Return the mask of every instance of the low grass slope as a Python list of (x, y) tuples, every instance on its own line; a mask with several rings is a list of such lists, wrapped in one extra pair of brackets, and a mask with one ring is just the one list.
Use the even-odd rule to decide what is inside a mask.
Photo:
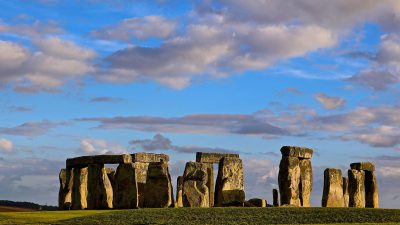
[(179, 208), (175, 209), (147, 209), (125, 210), (91, 216), (81, 217), (56, 222), (55, 224), (63, 225), (68, 224), (76, 224), (89, 225), (96, 224), (107, 225), (144, 224), (183, 224), (187, 225), (194, 224), (339, 224), (356, 224), (360, 223), (379, 224), (400, 224), (400, 210), (396, 209), (368, 209), (346, 208)]

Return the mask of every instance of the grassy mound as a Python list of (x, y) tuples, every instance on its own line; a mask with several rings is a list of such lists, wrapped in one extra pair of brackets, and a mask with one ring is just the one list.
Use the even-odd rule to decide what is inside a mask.
[(91, 211), (87, 210), (79, 211), (36, 212), (12, 213), (0, 213), (0, 224), (54, 224), (63, 225), (70, 224), (95, 225), (99, 224), (103, 225), (146, 224), (183, 224), (187, 225), (194, 224), (342, 224), (340, 225), (349, 224), (400, 224), (400, 210), (396, 209), (366, 209), (344, 208), (207, 208), (203, 209), (199, 208), (181, 208), (177, 209), (147, 209), (125, 210), (103, 210)]

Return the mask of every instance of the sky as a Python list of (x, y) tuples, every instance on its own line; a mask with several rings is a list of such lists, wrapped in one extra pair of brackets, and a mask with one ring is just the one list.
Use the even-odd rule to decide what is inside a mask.
[(246, 0), (216, 0), (194, 1), (162, 0), (149, 1), (141, 0), (29, 0), (0, 0), (0, 121), (0, 199), (56, 205), (59, 185), (58, 174), (67, 158), (85, 155), (144, 152), (167, 153), (170, 157), (169, 169), (175, 185), (176, 176), (183, 174), (185, 162), (195, 160), (196, 151), (239, 153), (244, 164), (246, 198), (260, 197), (272, 202), (272, 189), (276, 188), (281, 146), (287, 145), (304, 146), (314, 149), (313, 164), (314, 185), (311, 200), (312, 206), (320, 206), (323, 186), (323, 171), (327, 168), (340, 168), (345, 177), (351, 162), (370, 161), (376, 165), (381, 207), (400, 208), (400, 41), (400, 0)]

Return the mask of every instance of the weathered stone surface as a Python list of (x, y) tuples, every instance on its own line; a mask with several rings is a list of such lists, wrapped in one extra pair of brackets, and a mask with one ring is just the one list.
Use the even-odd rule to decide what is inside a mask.
[(214, 205), (214, 171), (213, 164), (211, 163), (207, 163), (207, 175), (208, 179), (206, 184), (208, 188), (209, 194), (209, 203), (210, 207), (213, 207)]
[(73, 185), (72, 189), (71, 198), (72, 202), (71, 209), (78, 209), (78, 210), (87, 208), (87, 201), (88, 185), (87, 187), (88, 179), (88, 167), (84, 167), (80, 168), (74, 168), (73, 171)]
[(174, 203), (173, 199), (172, 186), (168, 169), (168, 163), (163, 161), (159, 162), (149, 163), (146, 183), (144, 189), (144, 207), (151, 208), (160, 208), (171, 207)]
[(113, 188), (114, 186), (114, 179), (116, 172), (114, 168), (105, 168), (106, 170), (107, 175), (110, 182), (112, 186)]
[(344, 207), (343, 190), (343, 183), (342, 174), (340, 169), (327, 168), (324, 172), (324, 185), (322, 201), (322, 207)]
[(62, 209), (68, 210), (71, 209), (72, 203), (72, 198), (73, 182), (73, 178), (74, 172), (73, 174), (74, 169), (72, 168), (68, 169), (66, 169), (66, 185), (64, 191), (64, 201), (62, 207)]
[(120, 164), (117, 169), (115, 176), (114, 186), (113, 193), (113, 204), (114, 208), (125, 209), (134, 208), (138, 208), (138, 197), (136, 177), (135, 166), (132, 162), (132, 164)]
[(130, 155), (128, 154), (125, 154), (121, 155), (104, 155), (84, 156), (74, 158), (70, 158), (66, 160), (66, 164), (67, 168), (70, 167), (84, 167), (89, 165), (90, 164), (114, 164), (127, 163), (131, 163), (132, 159)]
[(273, 206), (277, 206), (281, 205), (279, 203), (279, 193), (277, 189), (273, 189)]
[(208, 172), (209, 164), (207, 163), (191, 162), (187, 162), (185, 168), (183, 176), (184, 183), (183, 184), (183, 192), (182, 196), (183, 200), (183, 207), (210, 207), (209, 196), (209, 190), (207, 186), (208, 176)]
[(254, 207), (266, 207), (267, 205), (267, 200), (263, 199), (255, 198), (251, 199), (250, 199), (246, 201), (249, 204), (247, 205), (252, 205)]
[(196, 152), (196, 162), (211, 163), (219, 163), (222, 158), (227, 157), (235, 158), (239, 158), (239, 154), (230, 154), (214, 153)]
[(358, 162), (356, 163), (351, 163), (350, 165), (351, 169), (358, 170), (370, 171), (371, 172), (375, 171), (375, 167), (373, 163), (369, 162)]
[(219, 165), (219, 169), (216, 182), (215, 197), (215, 206), (239, 206), (244, 204), (245, 198), (244, 186), (243, 175), (243, 169), (242, 160), (238, 158), (225, 157), (220, 160)]
[(280, 151), (281, 151), (282, 156), (295, 157), (307, 159), (311, 159), (313, 154), (313, 150), (309, 148), (294, 146), (283, 146)]
[(162, 161), (167, 162), (169, 161), (169, 156), (165, 154), (161, 154), (149, 153), (140, 152), (140, 153), (131, 154), (132, 158), (132, 162), (142, 162), (147, 163), (154, 162), (158, 162)]
[(67, 180), (66, 169), (61, 169), (59, 175), (60, 188), (59, 189), (58, 203), (59, 209), (63, 209), (65, 201), (65, 196), (66, 192), (65, 192), (67, 184)]
[(364, 208), (365, 206), (365, 187), (364, 183), (365, 177), (365, 173), (366, 172), (357, 170), (351, 169), (349, 171), (348, 169), (349, 189), (349, 207)]
[(139, 208), (143, 208), (144, 206), (144, 198), (145, 188), (147, 180), (147, 173), (149, 165), (149, 163), (137, 162), (135, 162), (136, 174), (136, 178), (138, 194), (138, 206)]
[(300, 169), (300, 177), (299, 194), (300, 202), (301, 206), (306, 207), (310, 207), (310, 197), (312, 189), (313, 180), (312, 167), (311, 160), (309, 159), (300, 159), (299, 163)]
[(105, 168), (103, 164), (90, 164), (88, 167), (88, 209), (106, 209), (113, 208), (113, 192), (111, 183), (109, 179)]
[(378, 186), (375, 172), (365, 171), (365, 206), (368, 208), (378, 208), (379, 206)]
[(279, 167), (278, 182), (279, 183), (280, 201), (281, 205), (292, 205), (301, 206), (299, 195), (299, 189), (301, 173), (300, 166), (300, 160), (296, 157), (282, 156)]
[(348, 183), (349, 182), (348, 179), (349, 178), (343, 177), (343, 195), (344, 203), (344, 207), (349, 207), (349, 198)]
[(177, 179), (177, 185), (176, 202), (175, 207), (183, 207), (183, 195), (182, 197), (183, 193), (183, 176), (178, 176)]

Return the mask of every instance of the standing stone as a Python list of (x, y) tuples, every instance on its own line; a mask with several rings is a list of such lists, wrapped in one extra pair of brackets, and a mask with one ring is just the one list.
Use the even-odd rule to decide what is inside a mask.
[(178, 176), (177, 179), (177, 186), (176, 201), (176, 205), (174, 206), (179, 207), (183, 207), (183, 195), (182, 197), (183, 193), (183, 176)]
[(300, 169), (300, 177), (299, 194), (300, 202), (301, 206), (306, 207), (310, 207), (310, 197), (312, 189), (313, 178), (312, 171), (312, 167), (311, 160), (309, 159), (300, 159), (299, 163)]
[(68, 210), (71, 209), (72, 203), (72, 198), (73, 182), (74, 168), (67, 168), (66, 171), (66, 184), (64, 190), (64, 194), (63, 198), (62, 209)]
[(366, 172), (357, 170), (351, 169), (349, 171), (348, 169), (349, 189), (349, 207), (364, 208), (365, 206), (365, 192), (364, 181), (365, 173)]
[(185, 168), (183, 178), (183, 194), (182, 192), (183, 206), (186, 207), (210, 207), (209, 196), (209, 190), (207, 186), (208, 177), (208, 173), (207, 169), (209, 168), (209, 164), (196, 162), (187, 162)]
[(59, 209), (63, 209), (64, 204), (65, 200), (65, 191), (67, 184), (66, 169), (61, 169), (59, 175), (60, 188), (59, 189), (58, 203)]
[(279, 194), (277, 189), (273, 189), (273, 206), (274, 206), (276, 207), (280, 205), (279, 202)]
[(344, 203), (344, 207), (349, 207), (349, 198), (348, 183), (349, 182), (348, 179), (349, 178), (343, 177), (343, 195)]
[(85, 209), (87, 208), (87, 204), (88, 184), (88, 167), (82, 167), (80, 168), (78, 167), (73, 169), (73, 184), (71, 196), (72, 202), (71, 209), (79, 209), (77, 210)]
[(115, 176), (114, 186), (113, 193), (113, 204), (114, 208), (125, 209), (134, 208), (138, 208), (138, 197), (136, 177), (135, 170), (135, 164), (132, 163), (128, 164), (119, 164)]
[(114, 183), (114, 179), (116, 172), (114, 168), (105, 168), (106, 170), (107, 175), (109, 180), (110, 180), (110, 182), (112, 185), (113, 187)]
[(367, 208), (378, 208), (379, 206), (378, 187), (377, 183), (376, 174), (374, 171), (365, 171), (365, 203)]
[(300, 168), (300, 160), (296, 157), (286, 156), (282, 156), (279, 167), (278, 182), (279, 183), (280, 201), (281, 205), (290, 205), (301, 206), (300, 201), (299, 195), (300, 173), (301, 173)]
[(88, 209), (108, 209), (113, 208), (113, 192), (111, 182), (110, 183), (105, 167), (104, 169), (104, 164), (90, 164), (88, 168)]
[(151, 208), (164, 208), (168, 207), (173, 206), (174, 201), (173, 200), (172, 186), (168, 169), (168, 162), (160, 161), (162, 162), (154, 162), (149, 164), (148, 168), (146, 184), (144, 188), (144, 207)]
[(322, 201), (322, 207), (344, 207), (343, 190), (343, 183), (342, 174), (340, 169), (335, 169), (329, 168), (324, 171), (324, 185)]
[(140, 208), (144, 207), (144, 198), (145, 188), (147, 180), (147, 175), (149, 164), (150, 163), (142, 162), (135, 162), (136, 174), (137, 187), (138, 195), (138, 207)]
[(219, 169), (217, 177), (215, 193), (215, 206), (243, 206), (245, 199), (244, 185), (243, 176), (243, 169), (242, 160), (238, 158), (225, 157), (220, 160), (219, 165)]
[(211, 163), (203, 163), (206, 164), (207, 170), (207, 177), (208, 179), (206, 185), (208, 187), (209, 195), (209, 206), (212, 207), (214, 206), (214, 171), (213, 164)]

